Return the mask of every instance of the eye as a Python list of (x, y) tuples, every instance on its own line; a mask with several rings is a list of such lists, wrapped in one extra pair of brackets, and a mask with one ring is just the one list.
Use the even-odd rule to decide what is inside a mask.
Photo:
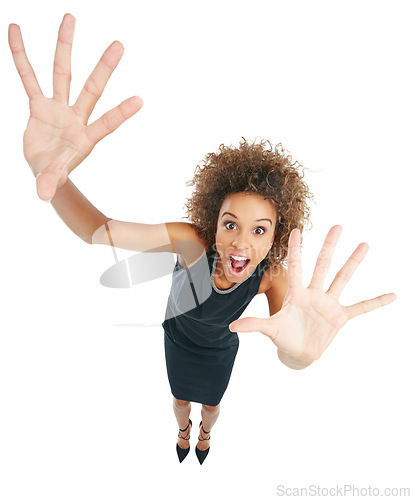
[(228, 221), (224, 223), (224, 225), (227, 229), (231, 230), (229, 229), (233, 229), (232, 227), (228, 227), (229, 225), (233, 225), (236, 226), (236, 224), (235, 223), (231, 221)]
[(261, 227), (256, 227), (254, 231), (258, 231), (260, 232), (254, 234), (260, 235), (264, 234), (266, 232), (265, 228)]

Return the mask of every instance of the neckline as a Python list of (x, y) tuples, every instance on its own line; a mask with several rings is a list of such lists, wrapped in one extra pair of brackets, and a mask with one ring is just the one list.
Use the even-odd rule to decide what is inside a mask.
[(222, 294), (226, 294), (230, 293), (236, 289), (237, 288), (254, 274), (255, 270), (258, 266), (254, 269), (252, 273), (246, 277), (243, 281), (236, 283), (231, 287), (227, 289), (220, 289), (215, 285), (214, 280), (215, 271), (218, 255), (218, 253), (216, 253), (213, 258), (212, 271), (210, 275), (210, 282), (212, 286), (212, 287), (217, 293)]

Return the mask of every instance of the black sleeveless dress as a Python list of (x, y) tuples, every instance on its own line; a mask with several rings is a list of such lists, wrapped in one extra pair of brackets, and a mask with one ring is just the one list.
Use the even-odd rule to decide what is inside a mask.
[(240, 316), (257, 293), (267, 265), (266, 260), (261, 261), (252, 274), (243, 281), (225, 290), (218, 289), (214, 282), (214, 273), (218, 255), (215, 251), (208, 251), (202, 256), (199, 261), (187, 269), (181, 268), (177, 261), (173, 271), (172, 286), (168, 300), (165, 319), (163, 323), (166, 366), (172, 394), (178, 399), (214, 406), (218, 405), (228, 385), (239, 345), (238, 333), (229, 331), (228, 325)]

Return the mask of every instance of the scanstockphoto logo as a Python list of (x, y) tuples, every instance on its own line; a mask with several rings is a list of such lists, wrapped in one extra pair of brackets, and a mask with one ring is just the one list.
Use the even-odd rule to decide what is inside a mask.
[[(170, 296), (167, 305), (165, 320), (176, 317), (189, 311), (203, 303), (209, 298), (212, 292), (212, 285), (210, 277), (208, 259), (203, 245), (197, 242), (189, 241), (176, 241), (172, 243), (168, 238), (163, 237), (163, 241), (167, 244), (153, 248), (146, 248), (140, 252), (121, 260), (118, 259), (111, 233), (107, 227), (106, 234), (113, 252), (115, 263), (105, 270), (100, 277), (100, 283), (104, 286), (110, 288), (131, 288), (142, 283), (155, 280), (173, 273), (174, 288), (178, 293)], [(257, 266), (253, 272), (261, 276), (266, 270), (264, 266)], [(210, 254), (215, 260), (218, 256), (218, 250), (214, 244)], [(269, 268), (269, 272), (276, 274), (285, 270)], [(183, 263), (183, 267), (176, 264), (177, 253)], [(127, 326), (161, 326), (159, 325), (135, 324)], [(263, 260), (266, 255), (260, 255), (257, 260)], [(213, 273), (217, 276), (214, 259)]]
[(275, 492), (278, 497), (339, 497), (377, 497), (381, 496), (404, 497), (411, 497), (411, 487), (377, 487), (369, 485), (365, 486), (361, 485), (349, 484), (338, 485), (327, 487), (316, 484), (312, 484), (305, 487), (295, 487), (282, 484), (277, 484)]
[[(189, 267), (203, 255), (202, 261), (206, 261), (204, 252), (204, 248), (201, 244), (190, 241), (180, 241), (172, 245), (171, 243), (160, 247), (148, 249), (121, 260), (118, 259), (114, 244), (112, 247), (115, 263), (103, 272), (100, 278), (100, 282), (103, 286), (111, 288), (129, 288), (142, 283), (154, 280), (172, 273), (174, 269), (176, 256), (173, 253), (178, 253), (186, 262), (186, 267)], [(285, 271), (284, 268), (269, 268), (271, 275), (276, 276)], [(254, 272), (264, 273), (267, 271), (261, 268)], [(213, 244), (212, 253), (217, 255), (217, 250)], [(267, 256), (257, 256), (257, 260), (262, 260)], [(220, 273), (216, 270), (215, 275), (220, 278)]]
[(100, 282), (103, 286), (111, 288), (130, 288), (139, 284), (155, 280), (159, 278), (173, 273), (176, 263), (176, 256), (173, 252), (180, 255), (187, 269), (180, 269), (187, 271), (191, 281), (191, 275), (189, 268), (195, 263), (199, 262), (204, 265), (207, 261), (203, 246), (198, 243), (190, 241), (180, 241), (173, 244), (169, 244), (154, 248), (150, 248), (126, 258), (122, 260), (118, 260), (114, 245), (112, 247), (115, 263), (104, 271), (100, 278)]

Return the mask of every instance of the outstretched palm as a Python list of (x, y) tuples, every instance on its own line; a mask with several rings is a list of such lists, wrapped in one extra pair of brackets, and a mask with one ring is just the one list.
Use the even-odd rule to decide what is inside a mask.
[(41, 200), (49, 200), (54, 196), (56, 189), (65, 183), (70, 172), (86, 158), (101, 139), (115, 130), (142, 107), (143, 101), (138, 97), (132, 97), (124, 101), (91, 124), (87, 125), (88, 120), (110, 77), (120, 60), (124, 50), (120, 42), (113, 42), (106, 50), (85, 84), (74, 106), (68, 106), (71, 75), (71, 51), (74, 34), (75, 18), (70, 14), (65, 14), (59, 30), (54, 63), (53, 78), (53, 98), (48, 98), (43, 95), (33, 70), (26, 55), (19, 26), (14, 24), (9, 25), (9, 43), (15, 63), (30, 101), (30, 116), (23, 140), (24, 155), (36, 176), (37, 192)]
[(325, 278), (337, 243), (342, 230), (341, 226), (336, 225), (331, 228), (326, 237), (321, 251), (318, 257), (311, 282), (307, 288), (303, 288), (302, 279), (300, 244), (300, 231), (296, 229), (292, 230), (289, 239), (288, 261), (289, 275), (288, 288), (280, 311), (272, 316), (264, 319), (254, 318), (242, 318), (231, 323), (230, 328), (236, 332), (259, 331), (269, 337), (280, 350), (295, 361), (303, 363), (309, 363), (319, 358), (345, 323), (352, 318), (393, 302), (397, 298), (394, 293), (386, 294), (348, 306), (343, 306), (337, 301), (345, 286), (368, 251), (368, 244), (360, 243), (345, 264), (336, 275), (326, 293), (322, 290)]

